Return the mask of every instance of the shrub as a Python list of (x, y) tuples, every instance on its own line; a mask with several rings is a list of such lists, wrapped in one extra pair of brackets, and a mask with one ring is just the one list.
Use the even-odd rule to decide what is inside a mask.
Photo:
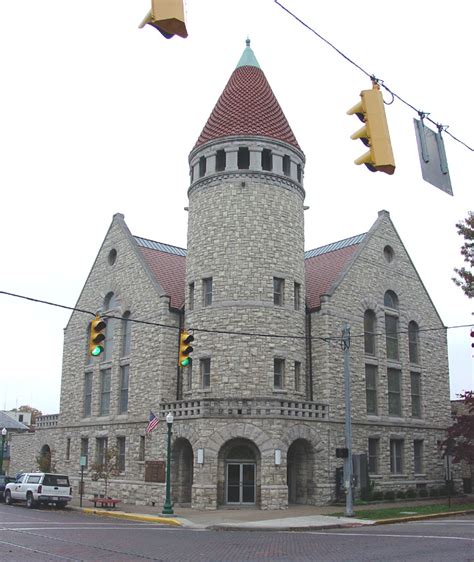
[(412, 499), (417, 497), (417, 493), (415, 489), (411, 488), (406, 491), (406, 497)]
[(439, 490), (436, 488), (431, 488), (429, 491), (429, 496), (432, 497), (439, 497)]
[(390, 490), (388, 491), (386, 491), (384, 495), (384, 499), (389, 501), (393, 501), (395, 498), (395, 492)]
[(401, 490), (398, 490), (396, 494), (396, 497), (399, 499), (404, 499), (406, 498), (406, 494), (405, 491)]
[(425, 488), (420, 488), (418, 494), (420, 498), (424, 498), (428, 497), (429, 494), (427, 489)]
[(448, 487), (446, 486), (441, 486), (438, 490), (438, 495), (441, 496), (448, 496), (449, 492)]
[(375, 501), (380, 501), (384, 499), (384, 494), (382, 491), (378, 490), (375, 490), (372, 495), (372, 499)]

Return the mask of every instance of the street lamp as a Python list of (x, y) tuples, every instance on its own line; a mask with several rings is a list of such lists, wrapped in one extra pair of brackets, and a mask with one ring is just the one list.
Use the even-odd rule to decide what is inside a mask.
[(0, 464), (0, 474), (3, 474), (3, 463), (4, 455), (5, 441), (7, 433), (7, 429), (4, 427), (1, 432), (2, 438), (1, 445)]
[(174, 418), (171, 412), (169, 412), (166, 417), (167, 427), (168, 427), (167, 442), (167, 458), (166, 481), (166, 497), (162, 513), (165, 515), (174, 515), (171, 499), (170, 488), (171, 478), (170, 480), (171, 457), (171, 443), (172, 427)]

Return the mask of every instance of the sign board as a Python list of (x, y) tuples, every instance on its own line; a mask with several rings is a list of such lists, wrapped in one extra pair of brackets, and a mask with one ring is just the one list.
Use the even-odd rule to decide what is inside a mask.
[(151, 482), (164, 483), (166, 471), (165, 470), (165, 461), (145, 461), (145, 482)]
[(80, 456), (80, 466), (82, 467), (86, 467), (87, 465), (87, 456)]

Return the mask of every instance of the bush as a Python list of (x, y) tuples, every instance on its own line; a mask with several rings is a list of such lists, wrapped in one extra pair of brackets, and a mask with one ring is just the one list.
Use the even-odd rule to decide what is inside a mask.
[(395, 500), (395, 492), (390, 490), (385, 492), (384, 497), (385, 500), (391, 501)]
[(412, 499), (417, 497), (417, 493), (415, 489), (411, 488), (406, 491), (406, 497)]
[(384, 499), (384, 494), (382, 491), (378, 490), (375, 490), (372, 495), (372, 499), (375, 501), (380, 501)]
[(438, 495), (441, 496), (447, 496), (449, 495), (449, 491), (447, 486), (441, 486), (438, 490)]
[(429, 491), (429, 496), (432, 497), (439, 497), (439, 490), (436, 488), (431, 488)]
[(424, 498), (428, 497), (429, 494), (427, 489), (425, 488), (420, 488), (418, 494), (420, 498)]
[(396, 494), (396, 497), (399, 499), (404, 499), (406, 498), (406, 494), (405, 491), (401, 490), (398, 490)]

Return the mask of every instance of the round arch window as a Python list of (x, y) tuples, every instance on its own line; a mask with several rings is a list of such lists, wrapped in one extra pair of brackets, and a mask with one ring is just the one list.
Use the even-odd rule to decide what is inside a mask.
[(394, 251), (392, 247), (388, 245), (386, 246), (385, 246), (383, 251), (385, 260), (389, 263), (390, 263), (393, 261), (394, 257)]
[(114, 247), (113, 249), (111, 249), (108, 255), (108, 262), (111, 266), (115, 264), (117, 257), (117, 251)]

